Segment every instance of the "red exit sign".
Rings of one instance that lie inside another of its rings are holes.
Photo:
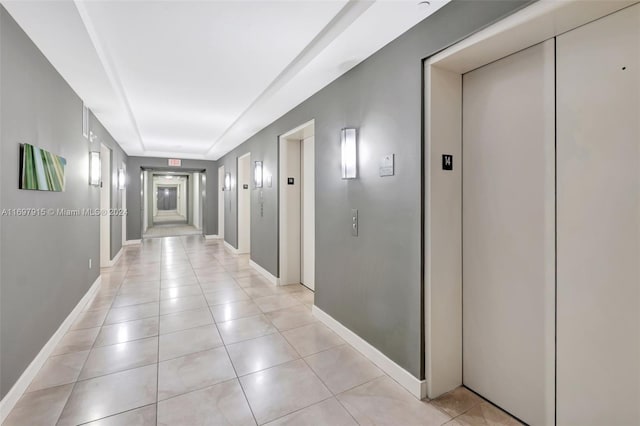
[[[168,159],[168,165],[172,167],[181,167],[181,160],[179,159]]]

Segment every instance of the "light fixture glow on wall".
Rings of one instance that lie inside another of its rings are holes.
[[[100,152],[96,151],[92,151],[90,154],[90,185],[99,186],[101,182],[101,165]]]
[[[341,130],[341,141],[342,175],[342,179],[355,179],[357,176],[357,136],[356,129],[352,128],[346,128]]]
[[[256,188],[262,188],[263,186],[263,162],[261,161],[255,161],[254,166],[254,183]]]
[[[231,173],[227,172],[228,173],[225,173],[224,185],[225,191],[229,191],[231,188]]]
[[[124,168],[119,168],[118,171],[118,187],[121,191],[122,190],[126,188],[126,176],[124,170]]]

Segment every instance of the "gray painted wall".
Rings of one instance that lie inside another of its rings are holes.
[[[237,172],[237,157],[251,151],[253,161],[262,160],[268,170],[277,171],[277,136],[315,118],[316,216],[316,305],[377,348],[416,377],[423,378],[422,307],[421,188],[422,148],[421,134],[422,60],[529,3],[525,1],[459,1],[455,0],[258,133],[218,161],[235,177]],[[264,188],[264,217],[259,217],[259,209],[251,207],[251,258],[274,275],[278,275],[277,176],[274,171],[274,188]],[[351,181],[340,180],[340,128],[355,127],[359,133],[359,178]],[[237,247],[237,188],[225,194],[225,241]],[[394,177],[379,178],[378,163],[382,156],[391,153],[396,154],[396,173]],[[360,232],[358,238],[350,235],[351,209],[359,209]],[[259,191],[252,189],[251,206],[257,206]]]
[[[0,6],[0,163],[1,188],[0,203],[2,209],[23,208],[68,209],[99,208],[99,188],[90,186],[88,178],[90,144],[82,135],[82,102],[5,10]],[[99,217],[5,217],[1,219],[0,241],[0,393],[3,397],[76,305],[99,275]],[[41,147],[67,159],[65,192],[19,191],[19,144],[27,142]],[[103,133],[97,120],[91,120],[94,131],[121,156],[122,152],[111,137]],[[119,251],[120,239],[115,228],[111,253]],[[93,269],[88,268],[89,257],[93,259]]]
[[[128,212],[127,223],[127,240],[141,240],[142,215],[141,208],[142,201],[141,194],[141,168],[152,168],[156,170],[166,170],[177,171],[178,167],[168,168],[168,159],[152,157],[136,157],[130,156],[127,162],[127,208]],[[203,228],[206,235],[217,235],[217,168],[217,162],[213,161],[183,159],[181,170],[206,170],[206,194],[204,202]],[[149,197],[150,205],[153,198]]]

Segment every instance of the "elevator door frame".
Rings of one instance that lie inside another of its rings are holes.
[[[423,156],[424,182],[424,239],[425,243],[424,276],[424,365],[426,384],[422,397],[435,398],[462,385],[463,376],[462,349],[462,170],[460,162],[462,151],[462,75],[470,71],[620,10],[638,1],[604,2],[586,2],[571,0],[563,2],[537,2],[523,9],[443,51],[426,58],[423,64],[424,110],[423,124],[424,150]],[[453,170],[443,170],[443,155],[453,155]]]

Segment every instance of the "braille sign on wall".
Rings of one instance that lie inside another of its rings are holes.
[[[294,185],[294,178],[292,177],[288,177],[287,183],[289,184],[287,185]]]
[[[442,169],[445,170],[453,170],[453,156],[451,155],[442,155]]]
[[[394,154],[387,154],[381,159],[379,169],[379,177],[391,176],[395,175],[394,174]]]

